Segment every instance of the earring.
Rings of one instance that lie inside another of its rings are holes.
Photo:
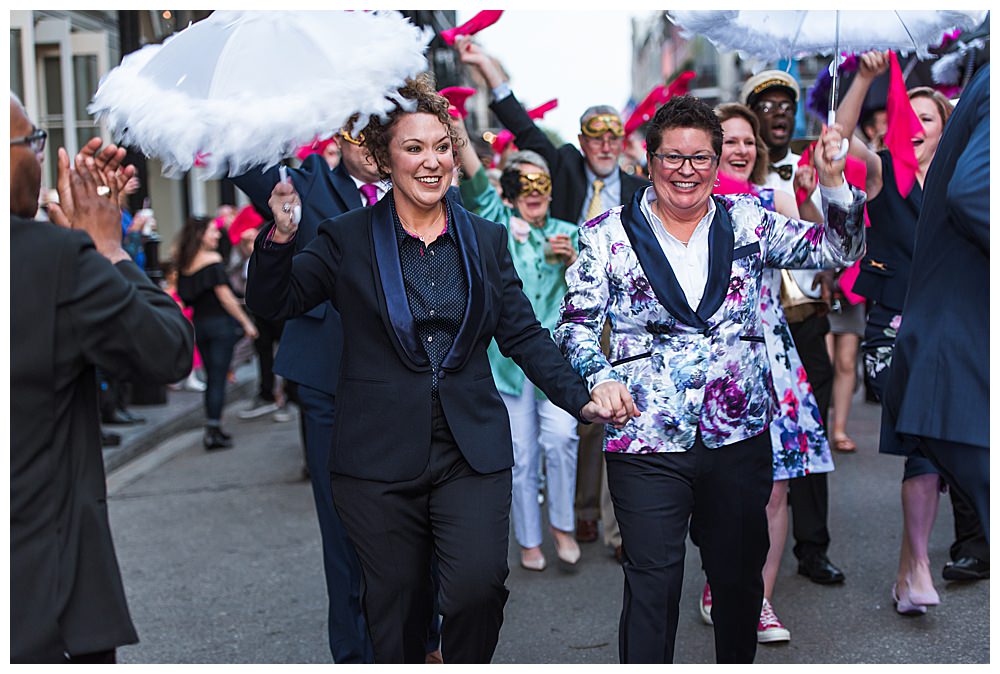
[[[717,177],[714,183],[713,188],[713,189],[718,188],[719,188],[720,184],[719,180]]]

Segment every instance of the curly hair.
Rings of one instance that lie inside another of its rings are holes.
[[[422,73],[414,78],[408,78],[403,87],[397,89],[400,96],[416,106],[412,111],[404,110],[397,101],[395,110],[390,112],[385,120],[376,116],[371,119],[363,131],[364,139],[363,145],[368,150],[376,164],[381,178],[385,179],[390,177],[390,146],[393,127],[399,119],[408,114],[417,113],[426,113],[434,116],[446,127],[452,146],[452,151],[457,163],[458,157],[457,152],[462,142],[450,124],[449,101],[436,92],[433,77],[428,73]]]
[[[663,130],[679,128],[692,128],[706,131],[710,135],[712,147],[717,156],[721,155],[723,134],[720,121],[710,106],[703,101],[691,95],[684,95],[673,97],[658,109],[648,126],[645,137],[647,150],[651,160],[652,153],[657,151],[662,141]]]
[[[954,108],[949,99],[939,91],[930,87],[924,86],[912,88],[907,92],[908,97],[911,101],[915,98],[921,97],[930,98],[937,108],[941,119],[942,127],[946,124]]]
[[[760,134],[759,119],[748,107],[738,103],[726,103],[716,107],[715,112],[721,124],[733,118],[743,118],[751,127],[755,139],[756,159],[750,177],[750,182],[756,185],[763,185],[767,178],[768,164],[768,150]]]

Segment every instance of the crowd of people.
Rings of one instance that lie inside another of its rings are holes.
[[[801,92],[794,76],[771,69],[748,78],[737,100],[712,107],[693,95],[673,96],[630,138],[617,108],[599,104],[582,111],[578,144],[555,145],[514,95],[502,67],[467,36],[454,44],[459,60],[489,89],[490,109],[512,137],[500,162],[485,152],[427,74],[406,80],[394,111],[359,128],[355,115],[332,138],[302,150],[297,165],[252,169],[233,179],[252,205],[185,222],[173,251],[166,296],[133,266],[116,204],[133,177],[120,149],[91,140],[73,161],[60,153],[59,196],[44,225],[36,223],[39,146],[46,139],[11,98],[11,196],[16,262],[29,268],[33,247],[66,248],[65,265],[83,281],[63,286],[27,273],[15,279],[14,314],[35,310],[19,301],[17,283],[54,313],[14,330],[12,385],[39,389],[16,402],[12,458],[12,576],[33,579],[12,587],[12,661],[113,662],[116,647],[135,642],[106,522],[96,409],[96,371],[183,382],[198,358],[204,371],[205,450],[233,447],[221,419],[236,346],[243,336],[254,342],[260,387],[242,419],[280,412],[286,399],[295,401],[322,541],[331,657],[338,663],[488,663],[505,617],[508,535],[512,528],[522,568],[543,573],[546,530],[564,573],[577,568],[584,544],[602,537],[625,573],[618,651],[622,663],[672,663],[688,536],[699,551],[705,580],[698,611],[713,628],[718,663],[752,663],[759,643],[788,642],[792,632],[776,614],[778,572],[790,527],[798,573],[819,584],[843,583],[846,574],[829,559],[828,479],[835,453],[859,450],[846,431],[860,349],[868,382],[884,410],[880,452],[906,456],[901,491],[903,530],[897,577],[888,590],[898,614],[921,615],[938,603],[927,547],[942,491],[954,505],[956,541],[945,579],[988,578],[988,373],[976,363],[988,348],[983,289],[988,284],[988,63],[979,67],[957,106],[927,86],[907,92],[923,131],[911,138],[917,164],[912,190],[902,189],[893,152],[862,103],[873,79],[889,69],[887,53],[867,52],[832,124],[801,154],[791,150]],[[31,357],[36,330],[96,335],[52,363]],[[70,403],[85,433],[68,435],[69,419],[31,416],[31,408],[65,410]],[[101,560],[80,573],[58,567],[64,551]],[[851,184],[849,161],[864,162],[864,184]],[[55,486],[72,496],[38,507]],[[642,145],[644,157],[625,162],[626,149]],[[152,342],[160,358],[137,357]],[[975,323],[956,335],[947,325]]]

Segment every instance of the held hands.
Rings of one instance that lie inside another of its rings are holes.
[[[838,187],[844,182],[843,173],[846,162],[846,157],[836,158],[841,150],[843,135],[841,126],[836,123],[831,127],[824,125],[813,154],[815,166],[817,170],[820,184],[829,187]]]
[[[298,226],[294,219],[294,212],[297,205],[302,205],[289,177],[288,181],[280,181],[274,188],[268,202],[269,207],[275,217],[275,230],[272,240],[276,243],[286,243],[292,239],[297,231]]]
[[[618,381],[609,380],[601,383],[591,391],[591,401],[581,409],[581,416],[588,421],[602,423],[610,423],[616,428],[622,428],[632,417],[638,417],[640,413],[634,404],[633,400],[626,387]]]

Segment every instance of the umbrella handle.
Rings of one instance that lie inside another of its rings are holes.
[[[831,159],[834,161],[838,161],[844,158],[848,153],[850,142],[849,138],[842,138],[842,141],[840,151]],[[827,126],[832,126],[835,122],[836,115],[835,110],[831,109],[828,112],[828,119]]]
[[[292,220],[293,224],[298,225],[301,220],[301,212],[302,214],[301,204],[296,204],[292,211]],[[288,177],[287,168],[283,163],[279,167],[279,175],[281,182],[288,182]]]

